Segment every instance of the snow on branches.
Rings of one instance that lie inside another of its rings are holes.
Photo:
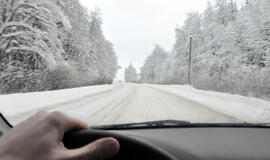
[[[93,18],[100,19],[98,13],[93,16],[91,20],[87,10],[85,10],[77,0],[19,0],[0,0],[0,61],[1,65],[0,78],[0,93],[24,92],[31,91],[57,89],[78,86],[95,84],[99,81],[104,80],[100,83],[111,83],[117,71],[117,60],[111,43],[107,41],[103,35],[101,28],[101,23],[93,28],[90,27],[96,22]],[[103,48],[99,52],[93,47]],[[102,62],[102,68],[98,66]],[[69,82],[62,80],[67,78]],[[96,38],[100,41],[95,42]],[[56,83],[55,81],[61,81]]]
[[[245,5],[240,8],[236,0],[217,0],[212,3],[209,2],[204,13],[200,14],[194,12],[188,13],[184,26],[176,29],[176,40],[173,49],[167,58],[163,59],[156,59],[152,55],[147,58],[141,72],[143,82],[170,84],[188,84],[188,56],[190,43],[189,36],[192,35],[192,48],[191,77],[192,85],[197,88],[225,92],[234,93],[270,99],[270,78],[269,74],[270,70],[270,0],[247,0]],[[157,70],[156,67],[162,68]]]
[[[138,82],[138,75],[136,70],[131,63],[128,67],[128,68],[125,69],[125,81],[127,82],[134,83]]]

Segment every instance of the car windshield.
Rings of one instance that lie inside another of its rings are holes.
[[[15,125],[43,110],[51,112],[60,111],[68,115],[84,121],[93,126],[154,122],[147,125],[165,124],[170,121],[169,125],[178,124],[206,123],[255,124],[270,123],[270,0],[112,0],[0,0],[0,111],[8,120],[11,124]]]

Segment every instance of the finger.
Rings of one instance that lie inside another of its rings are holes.
[[[89,129],[88,125],[85,123],[79,120],[68,116],[60,112],[52,112],[48,117],[49,121],[49,125],[51,125],[60,129],[63,130],[63,134],[74,130],[78,130]]]
[[[95,160],[103,160],[112,157],[117,154],[120,148],[119,142],[116,139],[112,138],[104,138],[99,140],[98,140],[82,148],[73,150],[69,150],[67,155],[69,155],[69,159],[74,160],[90,160],[88,159]]]

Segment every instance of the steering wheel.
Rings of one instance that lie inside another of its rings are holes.
[[[98,139],[107,137],[111,137],[115,138],[119,141],[120,145],[120,150],[118,154],[114,157],[109,160],[138,160],[138,159],[142,160],[147,159],[147,160],[151,159],[156,160],[177,160],[177,159],[166,151],[158,147],[151,145],[150,143],[144,142],[138,139],[125,136],[105,131],[95,130],[85,130],[83,131],[79,131],[70,133],[66,135],[65,136],[63,142],[65,146],[69,149],[74,149],[82,147]]]

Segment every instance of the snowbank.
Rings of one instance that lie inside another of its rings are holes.
[[[207,106],[213,110],[217,111],[241,120],[245,120],[247,122],[270,122],[270,102],[263,100],[255,98],[241,96],[239,95],[235,95],[224,93],[209,91],[205,91],[196,89],[191,86],[185,85],[187,86],[173,85],[170,86],[166,85],[150,85],[151,87],[168,92],[172,93],[177,95]]]

